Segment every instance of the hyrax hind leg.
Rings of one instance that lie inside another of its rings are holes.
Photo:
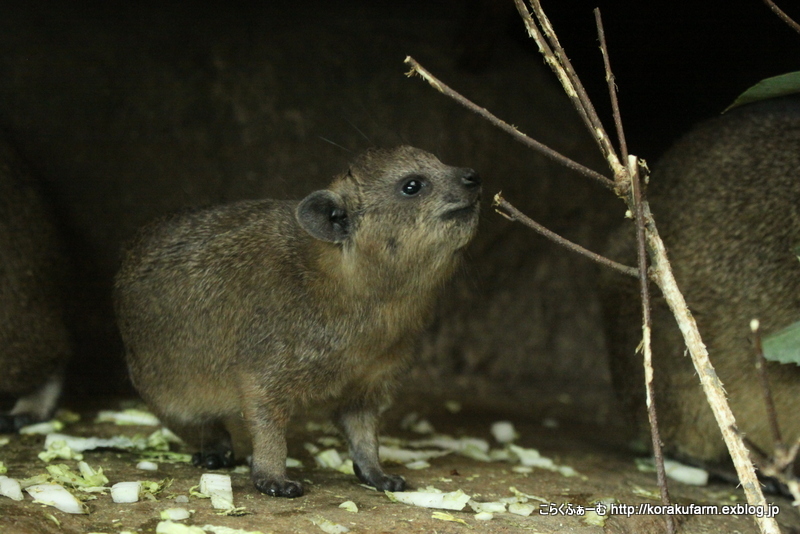
[[[384,398],[382,391],[364,391],[359,394],[348,395],[340,405],[336,412],[337,421],[348,442],[355,472],[357,476],[363,483],[372,486],[381,491],[404,491],[406,486],[405,480],[399,476],[389,475],[384,472],[379,462],[378,425],[380,408]]]
[[[199,447],[199,451],[192,455],[192,464],[197,467],[201,467],[212,470],[224,467],[230,467],[234,465],[234,454],[230,435],[221,421],[217,420],[211,420],[191,425],[179,423],[167,419],[162,420],[167,427],[188,442]]]
[[[61,393],[63,384],[63,376],[60,371],[55,373],[41,386],[31,393],[18,399],[15,405],[9,414],[0,414],[0,433],[12,433],[27,425],[46,420],[52,416]]]

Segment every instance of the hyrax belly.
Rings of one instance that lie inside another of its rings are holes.
[[[176,216],[147,226],[129,248],[115,283],[115,307],[133,382],[145,400],[176,432],[200,445],[195,462],[212,468],[234,462],[226,423],[243,422],[252,442],[252,480],[259,490],[271,495],[292,497],[303,494],[302,485],[285,477],[285,427],[296,403],[329,397],[339,426],[347,438],[358,477],[378,489],[402,490],[404,479],[384,473],[378,461],[377,427],[379,409],[388,399],[402,369],[407,365],[415,336],[427,323],[436,294],[451,274],[477,226],[480,180],[472,170],[445,166],[432,155],[409,146],[388,150],[372,150],[361,156],[326,189],[314,192],[300,202],[266,200],[236,203]]]

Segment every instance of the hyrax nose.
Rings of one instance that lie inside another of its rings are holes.
[[[461,181],[462,185],[470,189],[479,188],[481,184],[481,178],[475,170],[471,169],[462,169]]]

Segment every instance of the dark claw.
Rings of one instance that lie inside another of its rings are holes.
[[[354,470],[358,478],[364,483],[373,487],[381,491],[405,491],[406,487],[406,482],[401,476],[389,475],[381,471],[376,471],[369,474],[369,476],[356,464],[354,464]]]
[[[17,415],[0,415],[0,434],[16,433],[23,427],[38,422],[38,419],[29,414],[21,414]]]
[[[234,460],[232,451],[228,451],[223,454],[209,453],[204,454],[199,452],[192,455],[192,465],[196,467],[202,467],[210,470],[214,470],[226,467],[230,467],[234,465]]]
[[[303,486],[297,482],[289,480],[278,481],[272,480],[262,480],[254,482],[255,487],[261,492],[274,497],[280,497],[293,498],[302,496],[304,492]]]

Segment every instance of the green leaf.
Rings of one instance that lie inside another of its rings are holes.
[[[800,365],[800,320],[783,329],[768,336],[763,339],[763,350],[765,359],[771,361],[778,362],[786,364],[793,363]]]
[[[797,93],[800,93],[800,71],[796,71],[765,79],[748,89],[737,98],[723,113],[739,106],[755,102]]]

